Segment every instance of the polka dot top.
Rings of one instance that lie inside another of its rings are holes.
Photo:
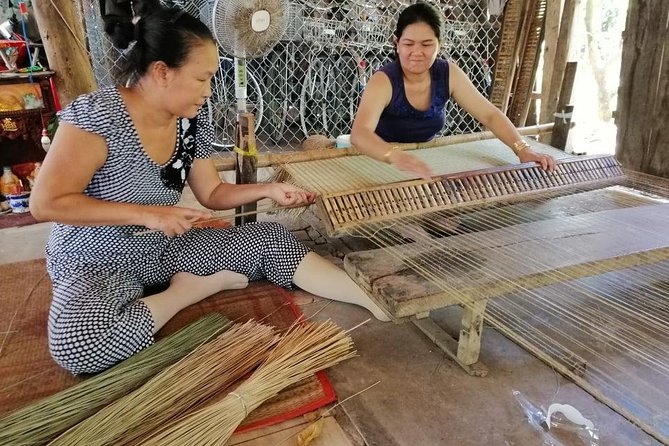
[[[107,160],[92,178],[84,193],[89,196],[100,200],[148,205],[175,205],[179,200],[194,158],[208,158],[212,152],[213,129],[203,108],[194,119],[178,118],[176,146],[170,160],[162,165],[155,163],[143,149],[139,136],[118,88],[112,87],[79,97],[58,114],[59,120],[105,138],[108,149]],[[161,233],[132,237],[132,233],[146,228],[135,226],[100,226],[86,227],[58,224],[54,224],[47,246],[47,257],[52,261],[59,259],[66,260],[89,261],[123,253],[141,254],[145,247],[147,251],[165,236]]]

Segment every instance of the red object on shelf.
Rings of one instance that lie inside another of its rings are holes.
[[[17,48],[18,52],[16,62],[17,68],[22,68],[25,64],[27,57],[27,51],[26,42],[23,40],[12,40],[0,39],[0,49],[3,49],[7,47],[13,47]],[[5,71],[10,70],[5,64],[1,57],[0,60],[0,71]]]
[[[24,179],[28,177],[34,170],[36,166],[34,162],[26,162],[11,166],[12,172],[17,176]]]

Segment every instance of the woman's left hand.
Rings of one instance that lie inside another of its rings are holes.
[[[317,194],[314,192],[308,192],[304,190],[286,183],[271,183],[268,197],[277,202],[280,206],[289,207],[297,207],[311,204],[315,201]]]
[[[536,162],[540,164],[543,170],[548,170],[550,173],[554,170],[556,163],[555,159],[551,155],[537,153],[531,150],[527,149],[522,151],[518,155],[521,163],[532,162]]]

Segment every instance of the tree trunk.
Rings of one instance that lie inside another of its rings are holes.
[[[669,21],[669,3],[665,0],[636,0],[630,2],[623,41],[621,76],[616,117],[618,127],[616,155],[624,167],[650,174],[669,178],[669,130],[666,125],[669,120]]]
[[[37,22],[49,62],[50,68],[56,72],[55,80],[61,105],[65,106],[79,95],[93,91],[97,88],[86,46],[85,34],[78,10],[79,1],[65,0],[41,0],[33,3]]]

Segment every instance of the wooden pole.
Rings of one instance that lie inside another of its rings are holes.
[[[253,113],[239,113],[236,130],[236,158],[235,160],[236,184],[253,184],[257,183],[257,156],[255,134],[254,130],[255,126],[255,121]],[[235,224],[239,225],[256,221],[256,215],[257,203],[253,202],[242,206],[236,209],[236,213],[241,215],[235,218]]]
[[[277,153],[262,153],[257,155],[256,160],[256,168],[261,167],[271,167],[285,164],[318,160],[323,159],[330,159],[348,156],[361,155],[353,148],[348,149],[332,149]],[[403,150],[413,150],[491,139],[496,137],[491,131],[485,131],[467,134],[452,135],[423,143],[396,144]],[[519,133],[524,136],[541,135],[552,131],[554,124],[551,123],[534,126],[524,127],[518,129]],[[220,158],[215,161],[217,171],[229,171],[237,169],[238,161],[239,157]]]
[[[80,19],[79,8],[79,1],[67,0],[41,0],[33,3],[36,19],[44,45],[50,68],[56,72],[55,81],[61,103],[64,106],[80,95],[94,91],[97,87],[87,49],[83,24]]]
[[[539,123],[550,122],[554,120],[548,118],[547,106],[555,61],[560,24],[561,0],[547,0],[546,14],[544,32],[544,44],[543,69],[541,93],[541,104],[539,118]]]
[[[666,127],[669,120],[669,40],[669,3],[665,0],[635,0],[629,4],[627,21],[623,39],[621,74],[616,115],[616,121],[618,129],[617,137],[616,156],[624,167],[649,174],[669,178],[669,132]]]
[[[542,107],[546,112],[545,119],[549,122],[553,121],[553,116],[557,108],[557,104],[562,84],[571,43],[572,29],[576,6],[579,0],[565,0],[563,12],[561,18],[557,48],[551,81],[545,109]]]
[[[551,135],[551,141],[550,145],[559,149],[565,150],[569,132],[571,125],[571,117],[574,107],[570,103],[577,67],[577,62],[569,62],[567,64],[558,102],[553,131]]]
[[[556,113],[554,130],[552,134],[550,145],[561,150],[565,150],[569,132],[571,125],[574,106],[572,105],[564,105],[561,109],[561,113]]]

